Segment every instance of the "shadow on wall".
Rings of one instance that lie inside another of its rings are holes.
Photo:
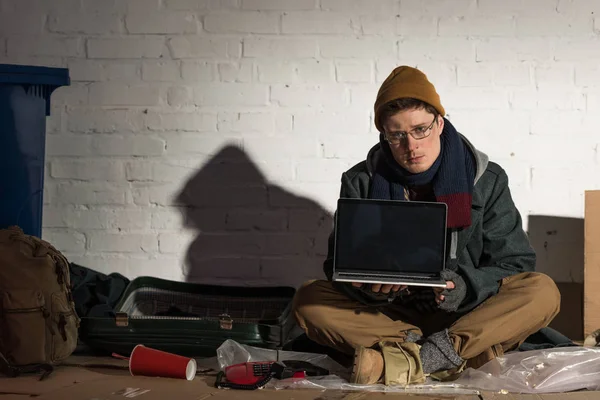
[[[537,254],[537,271],[545,273],[554,279],[561,293],[561,312],[550,325],[573,340],[583,340],[583,289],[584,267],[584,219],[547,216],[531,215],[528,220],[528,233],[532,244]]]
[[[322,264],[327,252],[327,239],[332,227],[332,215],[315,202],[307,198],[298,196],[275,184],[269,182],[244,151],[236,146],[230,145],[223,148],[190,179],[178,195],[177,200],[185,209],[184,217],[186,226],[197,231],[197,236],[188,248],[184,273],[188,282],[225,285],[272,286],[285,285],[298,286],[308,279],[323,278]]]

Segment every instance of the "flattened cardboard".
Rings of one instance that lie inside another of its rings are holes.
[[[594,331],[600,328],[600,225],[600,190],[585,191],[585,211],[584,224],[585,228],[584,255],[584,335],[588,335]]]

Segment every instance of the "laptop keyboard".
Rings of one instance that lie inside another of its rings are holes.
[[[362,274],[344,273],[339,273],[340,277],[351,278],[374,280],[386,280],[395,281],[403,279],[414,281],[422,281],[426,282],[434,280],[439,280],[439,278],[429,277],[402,276],[400,275],[383,275],[379,274],[375,275]]]

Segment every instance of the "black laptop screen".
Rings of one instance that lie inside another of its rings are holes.
[[[437,274],[442,270],[444,264],[446,232],[446,205],[439,203],[409,202],[372,200],[339,199],[336,220],[335,260],[334,261],[336,270],[348,272],[395,272]]]

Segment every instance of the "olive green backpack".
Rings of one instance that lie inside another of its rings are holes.
[[[43,378],[53,370],[53,365],[69,357],[77,347],[78,331],[80,320],[76,313],[71,291],[69,264],[66,258],[49,243],[36,237],[24,234],[18,226],[0,230],[0,372],[10,376],[16,376],[24,372],[45,371]]]

